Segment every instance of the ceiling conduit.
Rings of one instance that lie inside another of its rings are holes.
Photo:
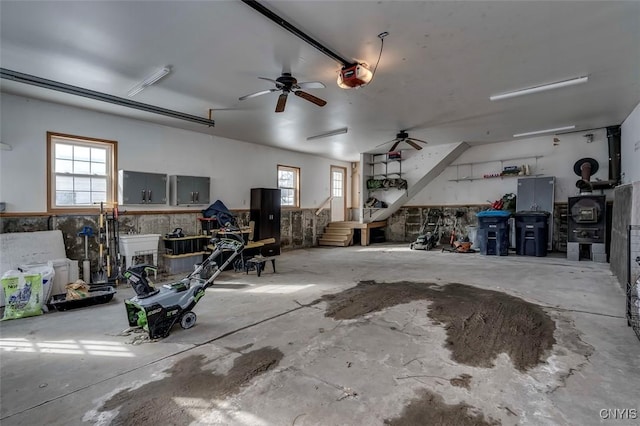
[[[134,101],[127,99],[71,85],[66,84],[11,70],[0,68],[0,78],[40,87],[96,100],[160,115],[204,125],[211,127],[215,127],[215,121],[210,119],[205,118],[159,107]]]
[[[292,33],[318,50],[343,65],[343,67],[347,67],[355,65],[354,61],[345,59],[300,30],[276,14],[265,7],[256,0],[240,0],[244,3],[282,27]]]

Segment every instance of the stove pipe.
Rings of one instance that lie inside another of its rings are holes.
[[[595,189],[610,189],[615,187],[621,183],[621,129],[619,125],[614,126],[610,126],[606,128],[607,133],[609,156],[609,180],[606,181],[592,182],[591,186]]]

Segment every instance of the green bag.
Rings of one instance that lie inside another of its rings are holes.
[[[43,293],[42,278],[41,274],[23,273],[16,271],[8,271],[1,279],[1,284],[3,288],[5,297],[5,308],[2,320],[14,319],[40,315],[42,314],[42,303]]]

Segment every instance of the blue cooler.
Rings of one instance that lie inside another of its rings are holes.
[[[484,255],[497,255],[504,256],[508,255],[509,241],[509,225],[508,221],[511,213],[507,211],[497,210],[490,210],[477,213],[478,223],[478,229],[477,238],[479,245],[480,253]]]

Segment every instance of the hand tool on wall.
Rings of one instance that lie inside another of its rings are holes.
[[[84,237],[84,257],[82,263],[82,278],[86,283],[90,283],[91,281],[90,263],[88,247],[89,247],[88,240],[89,237],[93,237],[93,229],[89,226],[84,226],[81,231],[77,234]]]
[[[111,236],[109,228],[109,222],[108,213],[105,213],[105,232],[106,236],[105,241],[105,246],[106,268],[106,276],[108,280],[111,276],[111,261],[110,244]]]
[[[115,283],[119,284],[120,281],[124,279],[122,268],[122,259],[119,246],[119,212],[117,202],[113,209],[113,218],[114,224],[113,228],[114,238],[114,243],[113,243],[115,255],[115,262],[117,274],[115,278]]]
[[[102,202],[100,203],[99,226],[98,236],[99,248],[99,269],[95,277],[95,283],[101,283],[106,282],[106,273],[104,267],[104,244],[106,239],[105,230],[105,226],[104,207]]]

